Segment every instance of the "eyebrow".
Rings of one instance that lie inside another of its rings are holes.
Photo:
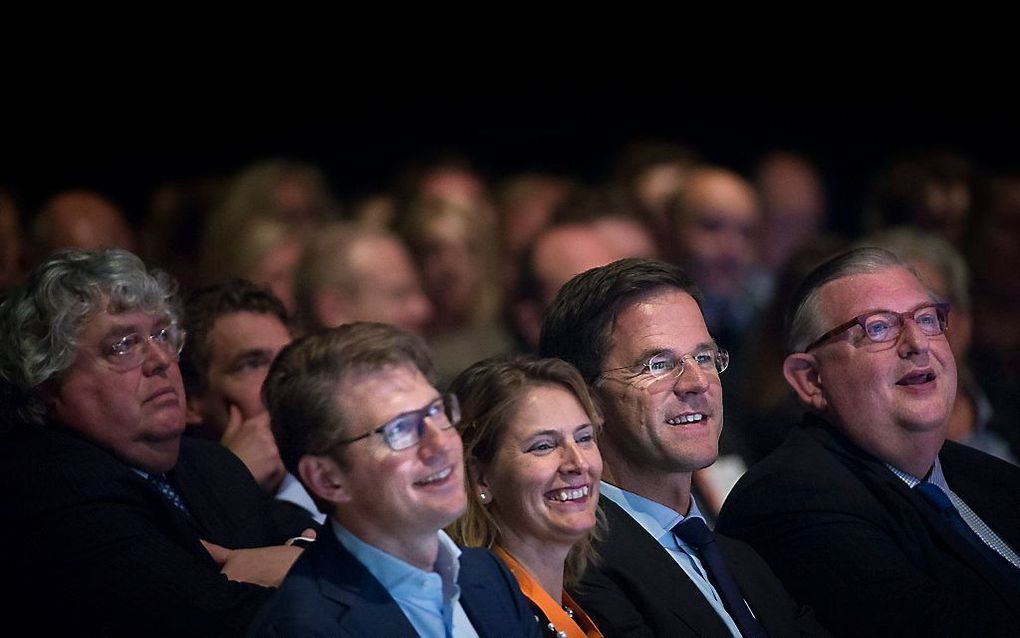
[[[887,313],[902,314],[898,312],[887,308],[874,308],[856,314],[849,320],[852,321],[859,317],[865,316],[877,313]],[[922,302],[915,306],[903,312],[908,313],[915,312],[923,308],[936,306],[939,302],[930,300]]]
[[[231,364],[235,364],[242,361],[255,358],[268,357],[272,357],[273,355],[271,348],[252,348],[241,352],[231,359]]]
[[[147,332],[136,323],[129,323],[115,324],[108,329],[101,339],[104,341],[113,338],[123,337],[133,333],[143,334]],[[155,331],[164,328],[166,324],[161,324],[155,321],[152,325],[151,331]]]
[[[633,365],[644,365],[654,356],[665,353],[676,354],[675,350],[671,348],[648,348],[641,352]],[[708,348],[718,348],[717,344],[713,341],[708,341],[697,344],[691,351],[696,352]]]
[[[562,432],[560,429],[550,428],[531,433],[523,441],[529,442],[535,438],[543,436],[562,437]],[[573,431],[573,435],[584,429],[594,427],[591,422],[585,422],[576,426]]]
[[[419,413],[429,408],[436,403],[443,400],[443,395],[437,395],[436,397],[430,400],[425,404],[418,408],[405,411],[391,417],[386,423],[398,418],[414,414]]]

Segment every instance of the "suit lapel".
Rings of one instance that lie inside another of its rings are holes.
[[[210,478],[214,480],[222,477],[218,476],[209,477],[196,470],[197,460],[191,456],[201,454],[202,450],[197,450],[190,440],[185,437],[181,445],[181,454],[176,466],[169,474],[172,478],[173,485],[182,497],[186,505],[198,524],[200,534],[207,540],[220,539],[220,543],[234,542],[236,526],[232,526],[225,517],[232,509],[228,504],[221,501],[217,496],[224,487],[208,484]],[[206,471],[211,471],[215,464],[207,463],[203,465]]]
[[[461,555],[458,583],[461,590],[460,603],[474,628],[482,638],[492,635],[489,630],[504,627],[516,618],[507,618],[507,610],[500,602],[503,598],[492,594],[505,585],[492,580],[491,573],[483,561],[489,560],[486,554],[464,548]]]
[[[836,433],[827,428],[822,428],[819,435],[824,445],[851,459],[861,480],[872,485],[868,488],[889,512],[910,512],[912,516],[899,518],[906,531],[899,537],[915,539],[929,537],[943,545],[962,562],[968,565],[997,591],[1017,591],[1016,582],[1005,582],[1001,575],[985,567],[984,560],[967,541],[954,531],[935,509],[886,467],[883,463],[852,446]],[[903,550],[916,557],[917,562],[927,562],[935,552],[912,544]],[[1005,601],[1020,612],[1020,600],[1006,595]]]
[[[395,601],[378,581],[361,563],[340,544],[328,524],[315,543],[307,550],[312,556],[314,573],[322,596],[337,603],[338,627],[342,635],[357,636],[388,636],[414,638],[418,634]]]
[[[662,607],[673,611],[677,618],[689,627],[695,635],[718,635],[727,633],[726,626],[704,596],[670,554],[638,523],[625,511],[608,498],[601,497],[600,502],[607,518],[609,533],[599,550],[607,566],[628,574],[639,574],[644,582],[656,591],[662,602]]]

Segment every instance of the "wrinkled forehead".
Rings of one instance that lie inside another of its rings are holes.
[[[818,309],[825,323],[841,323],[861,314],[881,310],[904,312],[929,302],[939,301],[937,297],[927,289],[914,272],[908,269],[899,267],[890,267],[871,272],[852,274],[828,282],[818,290]]]
[[[168,312],[150,312],[140,309],[133,309],[116,312],[111,312],[110,306],[100,307],[84,317],[78,332],[79,341],[86,341],[98,339],[113,335],[123,335],[136,332],[144,334],[148,334],[154,330],[166,326],[174,321],[174,317]]]

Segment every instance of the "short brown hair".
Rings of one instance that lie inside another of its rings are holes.
[[[611,334],[616,318],[627,308],[648,296],[665,289],[677,289],[690,295],[701,308],[703,300],[702,294],[689,276],[679,267],[662,261],[639,258],[620,259],[607,265],[591,269],[574,277],[562,287],[544,315],[538,354],[548,357],[558,357],[574,365],[590,385],[601,375],[601,367],[611,347]]]
[[[281,351],[272,365],[262,388],[263,399],[271,416],[272,428],[284,464],[291,473],[297,475],[297,463],[305,454],[324,454],[346,435],[350,424],[336,393],[339,387],[357,376],[371,374],[392,366],[404,366],[416,368],[433,383],[435,374],[428,348],[421,338],[387,324],[364,322],[357,322],[310,334],[291,343]]]

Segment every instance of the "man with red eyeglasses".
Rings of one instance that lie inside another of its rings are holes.
[[[1016,636],[1020,615],[1020,470],[985,454],[945,441],[957,383],[957,369],[946,335],[949,311],[898,256],[877,248],[862,248],[836,257],[811,272],[795,294],[790,308],[784,378],[810,412],[776,452],[752,469],[732,491],[719,518],[718,530],[747,541],[767,560],[793,595],[813,606],[820,620],[835,633],[846,635],[965,635]]]

